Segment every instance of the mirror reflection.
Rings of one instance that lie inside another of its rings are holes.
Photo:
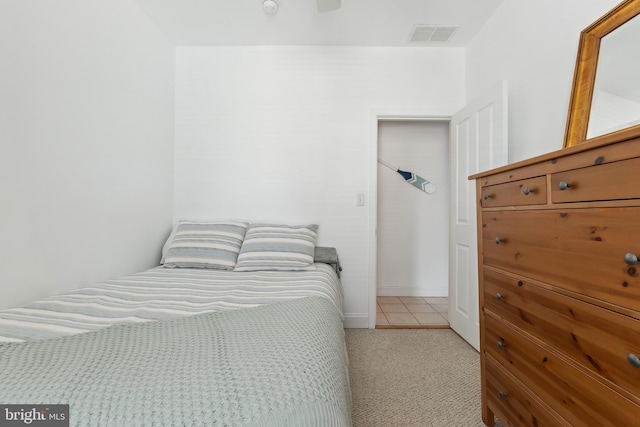
[[[640,124],[640,56],[638,52],[637,44],[640,39],[640,16],[637,16],[601,39],[596,76],[587,133],[587,139],[591,138]]]

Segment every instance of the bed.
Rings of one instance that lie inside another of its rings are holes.
[[[337,261],[331,265],[318,261],[320,251],[312,247],[311,261],[301,268],[267,269],[256,265],[256,252],[242,258],[244,233],[233,269],[203,268],[200,257],[191,256],[190,266],[171,266],[169,261],[188,257],[163,256],[163,265],[132,275],[106,281],[0,312],[0,404],[39,405],[68,404],[70,426],[180,426],[351,426],[351,404],[342,318],[342,292]],[[243,268],[237,268],[243,259],[251,261]],[[252,226],[247,223],[247,239]]]

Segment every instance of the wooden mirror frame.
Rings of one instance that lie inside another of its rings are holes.
[[[564,149],[587,141],[587,132],[592,102],[600,44],[602,38],[636,16],[640,14],[640,0],[625,0],[598,20],[581,32],[567,120],[564,142]],[[631,127],[596,137],[592,139],[605,137],[612,142],[640,136],[640,124]]]

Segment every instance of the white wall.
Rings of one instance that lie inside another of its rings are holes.
[[[369,238],[370,137],[372,112],[411,109],[450,115],[464,104],[464,49],[320,47],[180,47],[177,51],[175,190],[174,218],[232,218],[289,222],[316,222],[320,225],[319,244],[337,247],[342,264],[347,324],[368,326]],[[365,193],[367,207],[356,206],[357,193]]]
[[[158,264],[160,246],[171,226],[174,86],[175,49],[140,9],[129,0],[117,0],[105,2],[78,0],[3,0],[0,6],[0,221],[2,278],[0,282],[0,309],[88,284],[93,281],[137,271]]]
[[[428,194],[409,184],[396,172],[382,165],[378,165],[377,260],[377,294],[381,296],[426,296],[439,297],[448,295],[448,279],[449,209],[449,121],[397,121],[380,121],[378,131],[378,152],[379,158],[401,169],[413,172],[427,179],[436,185],[436,193]]]
[[[338,247],[343,264],[347,314],[353,318],[367,316],[370,208],[355,206],[356,193],[365,193],[369,202],[372,111],[428,111],[432,114],[450,115],[505,77],[510,85],[510,162],[561,148],[579,32],[619,2],[615,0],[584,2],[580,0],[506,0],[467,49],[406,48],[300,47],[180,47],[174,63],[174,49],[158,29],[130,0],[91,2],[79,0],[5,0],[0,6],[0,184],[3,278],[0,282],[0,309],[112,276],[129,273],[156,264],[161,244],[172,220],[183,217],[237,218],[320,223],[320,243]],[[174,65],[176,69],[176,156],[172,158]]]
[[[471,101],[503,79],[509,80],[509,161],[513,162],[562,148],[569,102],[580,32],[620,2],[617,0],[585,1],[581,0],[505,0],[468,47],[466,61],[467,100]]]

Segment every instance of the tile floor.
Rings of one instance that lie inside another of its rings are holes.
[[[444,297],[377,297],[376,328],[449,328],[448,317],[448,298]]]

